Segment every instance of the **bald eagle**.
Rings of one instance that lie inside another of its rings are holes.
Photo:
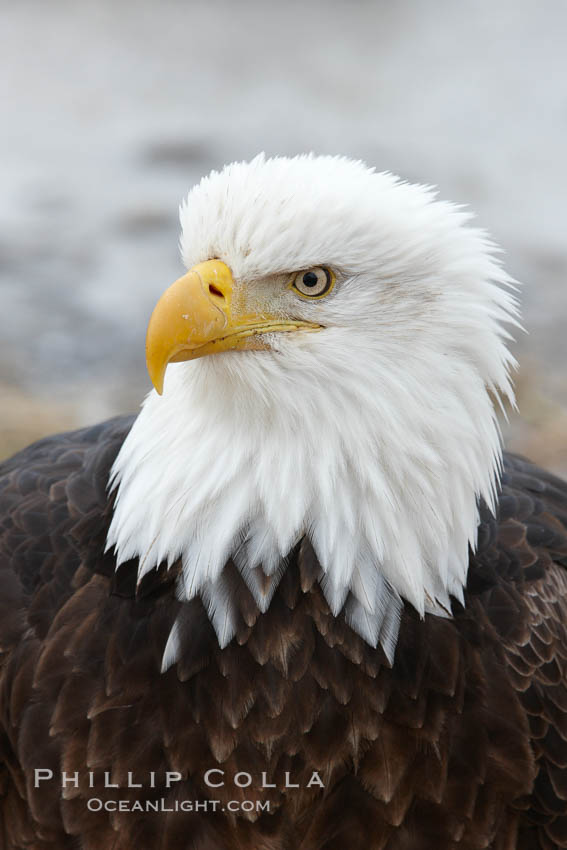
[[[5,462],[0,470],[0,847],[9,850],[463,850],[567,847],[567,484],[522,459],[502,453],[496,409],[513,398],[508,328],[519,324],[513,283],[496,259],[494,245],[462,209],[436,200],[434,192],[344,158],[303,156],[291,159],[261,157],[211,173],[192,190],[181,210],[183,260],[188,271],[161,296],[149,322],[146,352],[152,389],[139,415],[42,440]]]

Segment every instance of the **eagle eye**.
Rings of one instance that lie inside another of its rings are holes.
[[[291,287],[302,296],[308,298],[320,298],[328,294],[334,286],[335,278],[331,270],[324,267],[315,267],[298,272],[292,280]]]

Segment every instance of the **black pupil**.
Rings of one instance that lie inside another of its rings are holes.
[[[303,283],[306,287],[313,287],[318,284],[319,280],[318,275],[314,272],[310,271],[305,274],[302,279]]]

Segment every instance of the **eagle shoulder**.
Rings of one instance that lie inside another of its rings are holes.
[[[484,516],[479,531],[479,544],[476,554],[471,557],[467,591],[467,616],[496,637],[497,676],[515,691],[524,717],[523,724],[533,757],[530,791],[517,799],[514,804],[521,810],[519,847],[566,847],[567,840],[567,483],[520,456],[505,453],[497,517]],[[513,729],[515,738],[508,740],[507,751],[512,754],[521,734]]]

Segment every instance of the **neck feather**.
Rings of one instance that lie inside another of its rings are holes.
[[[355,369],[339,362],[315,375],[306,372],[300,358],[282,370],[276,353],[241,352],[170,367],[164,397],[150,393],[114,465],[111,482],[118,493],[107,545],[116,549],[118,563],[139,558],[139,578],[162,562],[183,561],[183,579],[177,591],[182,599],[202,596],[222,646],[234,636],[235,621],[222,571],[231,557],[262,611],[266,610],[285,568],[287,554],[307,534],[322,567],[321,588],[334,614],[343,610],[349,624],[371,645],[380,644],[392,659],[403,599],[423,613],[449,614],[451,595],[461,598],[468,568],[469,546],[475,548],[480,498],[493,508],[501,458],[499,431],[492,404],[481,377],[467,363],[440,358],[434,367],[421,357],[382,369],[370,366]],[[164,659],[165,666],[175,661],[176,648],[173,634]]]

